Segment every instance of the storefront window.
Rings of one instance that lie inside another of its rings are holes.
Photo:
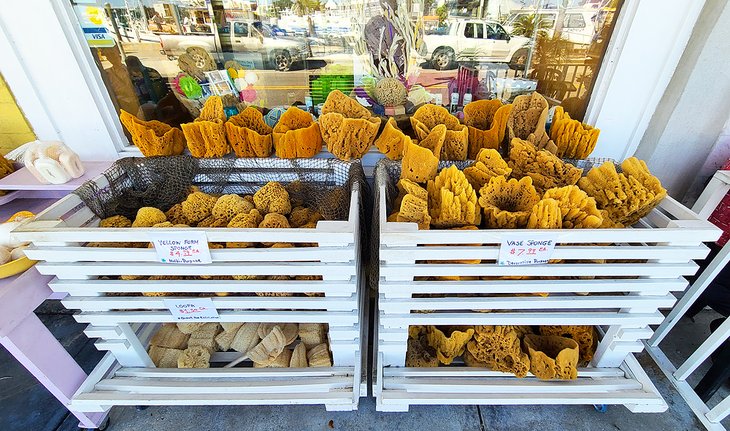
[[[103,25],[111,36],[108,44],[89,43],[115,106],[146,120],[158,120],[175,126],[195,118],[208,94],[222,95],[229,115],[250,104],[266,109],[299,105],[315,113],[330,91],[336,88],[354,96],[380,114],[410,113],[420,102],[440,103],[457,112],[466,100],[498,98],[508,102],[518,95],[538,90],[553,105],[563,105],[573,118],[583,118],[604,52],[622,4],[622,0],[543,0],[527,1],[497,0],[468,1],[456,0],[270,0],[248,1],[226,0],[116,0],[96,5],[103,13]],[[408,101],[391,101],[375,92],[375,84],[383,78],[396,78],[407,88]],[[75,6],[82,27],[84,20],[84,6]]]

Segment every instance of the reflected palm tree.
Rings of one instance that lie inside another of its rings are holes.
[[[535,14],[520,16],[512,25],[513,29],[511,33],[512,35],[519,36],[531,37],[537,27],[539,34],[537,35],[545,34],[546,30],[549,26],[548,22],[544,20],[537,21],[537,18]]]

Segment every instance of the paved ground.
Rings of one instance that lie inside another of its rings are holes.
[[[111,413],[110,431],[205,430],[368,430],[511,431],[616,430],[673,431],[703,429],[684,402],[670,385],[648,356],[644,354],[638,357],[669,404],[669,411],[663,414],[633,414],[622,407],[610,407],[606,413],[599,413],[590,406],[561,407],[543,406],[508,407],[479,406],[413,407],[409,413],[377,413],[373,399],[363,399],[357,412],[326,412],[323,407],[151,407],[142,411],[131,408],[114,408]],[[0,356],[0,431],[77,431],[78,422],[20,366],[2,349]],[[88,370],[101,356],[81,332],[82,326],[74,322],[70,315],[41,314],[42,319],[67,348]],[[708,324],[716,315],[705,311],[694,323],[685,319],[672,336],[663,345],[665,353],[677,364],[709,334]],[[722,389],[713,402],[730,393],[727,389]]]

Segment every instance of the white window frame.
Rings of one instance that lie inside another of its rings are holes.
[[[25,0],[21,2],[4,2],[0,14],[0,69],[39,139],[62,139],[88,161],[140,155],[136,148],[128,145],[115,109],[78,24],[69,0]],[[691,34],[705,0],[625,0],[605,55],[587,110],[585,122],[600,127],[601,135],[594,156],[622,160],[634,153],[669,82]],[[17,18],[27,16],[28,11],[33,11],[34,25],[28,29],[27,20]]]

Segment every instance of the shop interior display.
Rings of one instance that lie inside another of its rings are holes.
[[[548,380],[572,380],[577,378],[577,367],[587,365],[592,358],[596,348],[593,326],[519,326],[478,325],[474,326],[409,326],[408,348],[406,355],[406,367],[433,367],[454,365],[483,368],[509,373],[521,378],[526,377],[530,373],[539,379]]]
[[[211,356],[217,352],[240,352],[247,361],[255,368],[287,368],[332,367],[332,361],[327,341],[327,325],[316,323],[269,323],[249,322],[245,323],[215,322],[201,323],[195,322],[186,323],[163,323],[150,340],[148,354],[158,368],[211,368]],[[229,368],[245,361],[237,360],[223,365],[220,360],[215,365]]]

